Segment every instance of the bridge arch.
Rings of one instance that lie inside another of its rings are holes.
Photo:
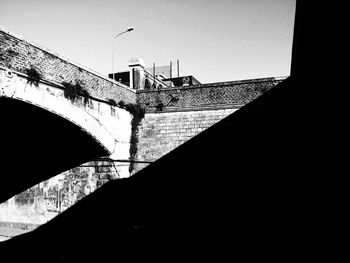
[[[119,126],[130,122],[131,118],[129,113],[122,109],[114,110],[114,114],[121,115],[114,118],[115,122],[110,121],[112,112],[111,106],[106,103],[96,103],[86,107],[77,103],[73,103],[64,97],[63,90],[56,87],[51,83],[43,81],[37,86],[29,84],[25,75],[0,68],[0,105],[1,117],[0,139],[2,143],[0,160],[6,165],[1,173],[5,176],[1,176],[2,184],[15,185],[17,194],[22,191],[33,185],[80,164],[102,156],[112,156],[123,147],[129,149],[130,132],[118,133]],[[0,192],[0,203],[13,196],[14,189],[5,190]],[[131,129],[127,126],[126,131]]]
[[[111,131],[109,131],[105,124],[100,121],[100,105],[98,105],[98,109],[94,109],[87,106],[83,106],[77,103],[73,103],[64,97],[64,93],[62,89],[53,88],[51,83],[51,85],[46,82],[42,82],[37,86],[28,83],[27,78],[23,76],[19,76],[11,71],[0,70],[0,96],[2,96],[22,101],[44,109],[65,119],[75,124],[88,134],[106,150],[110,154],[114,154],[116,146],[118,142],[118,136]],[[112,107],[108,105],[107,107]]]

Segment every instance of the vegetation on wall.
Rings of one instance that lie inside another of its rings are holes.
[[[160,89],[158,89],[156,95],[157,93],[156,99],[155,97],[156,101],[156,106],[155,104],[156,111],[163,111],[165,105],[164,104],[160,98]]]
[[[179,98],[176,97],[171,94],[169,94],[170,97],[169,101],[166,102],[166,104],[163,103],[159,97],[159,94],[156,98],[156,106],[155,104],[156,111],[163,111],[166,106],[167,108],[170,104],[174,104],[179,101]]]
[[[16,51],[10,48],[6,49],[7,48],[0,47],[0,62],[2,62],[7,63],[12,61],[15,57],[19,55],[20,54]]]
[[[64,93],[64,97],[68,99],[73,103],[78,96],[79,96],[83,97],[84,105],[85,105],[88,103],[90,94],[89,93],[83,86],[78,83],[74,84],[69,83],[65,82],[62,82],[62,84],[65,88]]]
[[[129,172],[131,173],[134,169],[134,162],[137,151],[138,137],[138,128],[141,122],[145,115],[145,109],[141,106],[137,104],[127,103],[123,101],[119,101],[116,105],[128,111],[132,114],[133,117],[131,123],[131,128],[130,149],[129,151],[130,155],[130,161]]]
[[[8,49],[7,52],[9,56],[14,57],[20,54],[16,51],[11,49]]]
[[[266,85],[261,85],[263,84],[259,83],[255,85],[253,90],[254,90],[259,93],[261,93],[261,94],[265,92],[269,89]]]
[[[157,103],[155,107],[156,109],[156,111],[163,111],[165,105],[160,101],[157,101]]]
[[[33,67],[28,68],[30,69],[25,69],[25,72],[28,76],[27,84],[28,82],[30,85],[35,84],[33,85],[38,86],[40,81],[42,78],[41,74]]]
[[[10,60],[19,55],[20,54],[16,51],[10,48],[9,48],[5,50],[1,50],[1,54],[2,52],[1,56],[3,59]]]
[[[125,105],[124,101],[119,101],[118,104],[119,107],[124,108],[125,106]]]
[[[117,103],[114,101],[116,100],[110,99],[109,98],[108,103],[112,106],[117,106]]]

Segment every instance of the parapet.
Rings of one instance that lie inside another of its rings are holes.
[[[66,58],[42,46],[0,27],[0,66],[24,73],[28,69],[35,68],[45,80],[60,84],[64,82],[74,84],[78,83],[86,89],[90,95],[99,99],[107,101],[111,99],[117,102],[122,100],[127,103],[135,103],[136,99],[135,91],[123,84],[113,80]]]

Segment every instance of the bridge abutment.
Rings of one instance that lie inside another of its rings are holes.
[[[92,161],[71,169],[40,183],[21,193],[11,198],[0,205],[0,221],[7,224],[19,223],[23,225],[38,225],[43,224],[50,220],[96,190],[108,181],[122,178],[128,176],[128,164],[113,163],[108,161]]]
[[[93,140],[97,141],[109,153],[108,158],[126,160],[130,159],[130,143],[132,114],[128,111],[106,101],[90,98],[84,103],[84,97],[78,97],[73,101],[66,98],[64,87],[52,82],[41,80],[35,85],[28,81],[29,77],[22,73],[0,67],[0,97],[23,102],[45,110],[58,118],[63,118],[77,126]],[[42,224],[48,221],[94,191],[108,181],[129,176],[129,163],[116,163],[106,160],[97,160],[84,163],[36,185],[25,191],[11,198],[0,205],[0,221],[4,222],[26,224]],[[67,137],[71,136],[63,127],[60,136]],[[67,145],[67,151],[71,151],[76,145]],[[37,169],[41,170],[40,157],[36,157],[39,164]],[[25,156],[22,158],[33,158],[33,156]],[[54,135],[51,140],[55,140]],[[61,160],[52,160],[56,162]]]

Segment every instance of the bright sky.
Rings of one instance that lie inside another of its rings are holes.
[[[115,66],[117,71],[127,70],[130,57],[141,57],[145,62],[147,67],[152,67],[153,62],[158,66],[167,65],[172,61],[180,60],[180,71],[193,75],[203,83],[289,75],[295,10],[295,0],[144,0],[0,0],[0,25],[15,33],[42,45],[89,68],[106,75],[112,71],[112,43],[114,36],[130,27],[135,27],[134,31],[122,35],[115,39]]]

